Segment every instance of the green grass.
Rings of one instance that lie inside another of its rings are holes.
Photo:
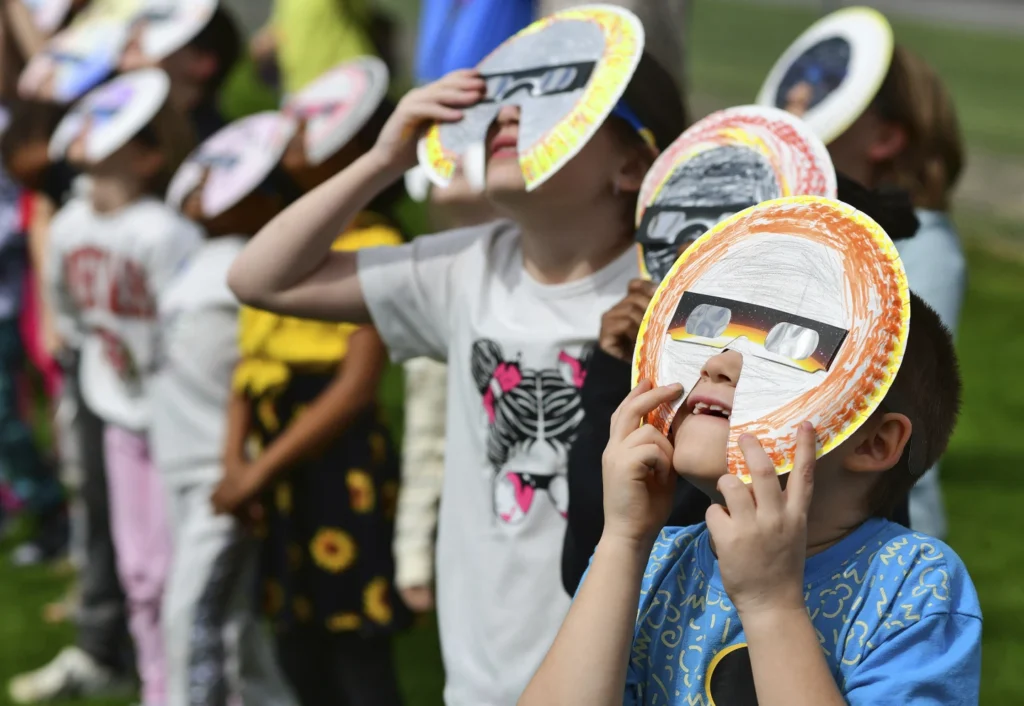
[[[1024,122],[1018,118],[1024,111],[1024,91],[1017,90],[1024,80],[1024,37],[968,31],[955,27],[894,21],[896,41],[919,53],[939,71],[954,97],[968,142],[995,152],[1024,155]],[[809,9],[752,5],[732,0],[707,0],[694,3],[689,49],[691,85],[697,93],[716,97],[734,104],[752,103],[764,78],[779,55],[819,14]]]
[[[942,471],[949,510],[952,544],[965,561],[977,586],[985,616],[982,704],[1024,703],[1024,682],[1019,677],[1019,666],[1024,660],[1024,561],[1024,512],[1024,481],[1015,471],[1017,462],[1024,457],[1024,439],[1018,423],[1024,416],[1024,377],[1018,367],[1024,356],[1024,261],[1001,257],[980,246],[981,235],[996,232],[1007,238],[1024,226],[995,222],[974,213],[959,219],[968,244],[970,287],[959,339],[965,393],[963,415]],[[44,626],[39,616],[43,604],[60,596],[66,582],[45,569],[16,570],[0,563],[0,685],[13,673],[38,666],[74,637],[70,627]],[[400,639],[399,660],[402,682],[412,706],[440,705],[442,674],[434,624],[428,620]],[[401,414],[400,377],[390,376],[384,387],[389,413],[397,421]],[[108,706],[100,702],[90,702],[85,706]],[[5,704],[6,694],[0,692],[0,704]]]

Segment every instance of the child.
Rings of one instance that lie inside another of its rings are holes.
[[[242,361],[238,366],[230,405],[226,477],[213,496],[219,511],[243,514],[254,499],[264,499],[259,534],[263,536],[260,574],[265,610],[275,629],[280,664],[303,706],[344,703],[387,706],[401,704],[392,652],[392,635],[407,624],[409,615],[394,591],[391,547],[399,477],[398,460],[376,399],[386,360],[383,346],[374,327],[287,317],[244,307],[239,326]],[[284,107],[303,122],[284,154],[283,169],[300,188],[313,190],[368,150],[389,112],[383,104],[350,141],[317,165],[308,153],[307,130],[315,127],[302,106],[305,94],[299,94]],[[349,253],[368,247],[399,245],[403,239],[389,219],[397,193],[388,193],[360,212],[333,242],[334,252]],[[316,92],[317,106],[330,97]],[[330,96],[345,103],[345,95]]]
[[[174,556],[163,605],[168,677],[166,706],[184,706],[191,703],[226,704],[231,693],[242,698],[242,703],[287,706],[293,702],[279,673],[269,642],[251,607],[257,548],[233,518],[216,515],[209,499],[224,474],[225,427],[224,416],[237,359],[238,302],[227,288],[227,270],[247,239],[283,207],[282,197],[273,187],[272,175],[287,139],[289,124],[280,114],[264,113],[232,124],[211,138],[187,161],[170,187],[169,200],[176,203],[184,196],[184,213],[206,230],[208,240],[167,287],[159,304],[162,362],[153,382],[151,439],[154,459],[170,492],[169,510],[174,536]],[[230,201],[212,201],[208,196],[223,197],[226,182],[233,190]],[[246,185],[266,176],[264,188]]]
[[[170,80],[158,70],[148,70],[125,75],[93,92],[64,121],[54,137],[53,152],[67,156],[92,179],[87,195],[72,199],[54,218],[51,231],[51,262],[47,274],[59,319],[68,321],[81,336],[80,382],[85,403],[105,423],[104,446],[110,501],[110,522],[116,550],[118,572],[127,597],[130,624],[146,706],[165,704],[164,655],[159,607],[171,556],[170,530],[166,518],[166,495],[160,478],[152,463],[147,436],[150,414],[150,388],[158,338],[157,307],[170,280],[202,242],[199,230],[157,198],[193,143],[187,123],[166,103]]]
[[[783,484],[776,479],[775,465],[753,436],[742,435],[739,444],[753,480],[750,488],[726,471],[725,444],[708,444],[697,414],[680,411],[669,437],[641,422],[657,406],[681,397],[682,385],[654,388],[643,380],[617,410],[604,460],[606,524],[590,568],[552,649],[519,704],[651,704],[738,703],[827,705],[897,703],[976,704],[980,682],[981,616],[977,596],[962,561],[945,544],[882,519],[906,494],[915,479],[943,450],[955,424],[960,386],[953,344],[936,314],[914,295],[910,295],[911,325],[903,363],[881,407],[847,440],[815,463],[815,429],[805,421],[798,432],[793,469]],[[729,349],[706,360],[691,396],[721,401],[729,413],[746,356]],[[669,512],[676,473],[720,503],[707,512],[707,524],[661,529]]]
[[[963,148],[955,108],[950,95],[935,71],[911,51],[897,44],[889,71],[873,103],[848,129],[828,146],[836,167],[870,188],[894,185],[911,193],[921,226],[915,237],[897,243],[912,290],[933,308],[955,337],[966,290],[966,262],[955,226],[949,218],[951,195],[964,165]],[[939,478],[938,464],[921,478],[910,494],[910,519],[912,528],[942,539],[947,529]]]
[[[569,454],[568,471],[570,501],[562,560],[562,584],[569,595],[574,595],[603,530],[603,490],[600,477],[600,455],[608,444],[609,420],[630,390],[630,367],[639,327],[656,288],[656,283],[639,279],[630,282],[628,295],[603,316],[598,344],[588,363],[586,379],[581,390],[581,399],[586,414]],[[838,199],[867,214],[880,224],[898,246],[914,236],[919,225],[908,196],[904,192],[881,193],[867,190],[843,174],[838,174]],[[669,526],[684,526],[700,522],[710,504],[708,498],[688,482],[677,485]],[[901,503],[892,519],[904,525],[908,523],[906,505]]]
[[[642,178],[656,154],[643,135],[666,147],[684,128],[683,108],[670,76],[645,54],[625,93],[622,106],[562,169],[535,191],[526,192],[515,149],[521,115],[517,106],[503,106],[488,134],[487,195],[511,219],[423,238],[401,248],[369,250],[357,255],[328,252],[333,233],[352,219],[369,200],[415,164],[416,133],[430,120],[456,121],[484,96],[485,82],[476,71],[460,71],[406,95],[372,149],[339,175],[286,211],[254,239],[233,268],[228,282],[245,302],[283,312],[376,323],[395,360],[426,355],[449,363],[448,435],[437,547],[438,605],[448,704],[511,704],[542,657],[568,604],[558,582],[558,549],[564,530],[564,454],[580,420],[581,361],[597,335],[600,314],[618,300],[638,271],[631,218]]]
[[[219,4],[206,24],[194,27],[194,34],[185,45],[165,55],[147,55],[143,50],[140,39],[147,22],[183,22],[172,14],[169,18],[149,20],[144,18],[137,23],[132,38],[121,60],[121,71],[129,71],[154,65],[169,74],[172,82],[171,103],[191,120],[198,140],[206,140],[225,125],[218,103],[220,90],[239,57],[241,38],[238,28],[228,11]]]

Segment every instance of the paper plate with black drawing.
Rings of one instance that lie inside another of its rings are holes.
[[[71,0],[21,0],[30,11],[35,25],[44,35],[49,35],[55,32],[64,22],[71,8]]]
[[[419,145],[419,160],[433,184],[447,186],[461,163],[471,184],[482,187],[485,155],[484,145],[488,130],[504,105],[518,105],[521,109],[517,150],[527,191],[538,188],[584,147],[618,103],[639,63],[644,47],[644,26],[630,11],[612,5],[583,5],[537,21],[503,43],[477,66],[486,81],[486,95],[480,103],[463,111],[464,117],[458,122],[433,125]]]
[[[786,50],[773,67],[759,93],[757,103],[786,110],[804,119],[826,144],[842,134],[868,107],[879,91],[891,64],[894,47],[893,32],[886,18],[876,10],[865,7],[851,7],[832,13],[811,26]]]
[[[634,358],[633,383],[646,378],[656,385],[683,384],[685,396],[652,412],[646,421],[667,434],[679,414],[679,423],[728,423],[727,457],[730,471],[750,482],[737,441],[746,432],[758,438],[780,474],[790,471],[799,423],[809,419],[817,429],[820,457],[843,442],[866,421],[886,395],[902,362],[909,330],[910,296],[903,265],[891,240],[876,222],[849,206],[823,197],[797,196],[765,202],[734,215],[705,233],[682,255],[659,286],[640,327]],[[705,410],[692,393],[703,388],[701,373],[709,359],[727,349],[742,354],[742,364],[731,405]],[[720,420],[696,420],[703,412]]]
[[[218,6],[218,0],[146,0],[133,21],[133,36],[137,38],[142,55],[151,61],[160,61],[188,44],[208,25]]]
[[[321,164],[340,150],[354,138],[378,109],[387,94],[390,78],[386,64],[377,57],[365,56],[344,63],[332,69],[296,94],[287,98],[282,109],[284,113],[305,127],[305,148],[308,161],[315,166]]]
[[[794,195],[813,195],[835,198],[837,190],[836,175],[827,149],[806,124],[784,111],[762,106],[744,106],[717,112],[694,124],[660,155],[648,173],[641,188],[636,218],[642,273],[659,283],[685,248],[721,220],[763,201]]]
[[[36,54],[28,63],[19,80],[19,93],[24,98],[64,104],[73,102],[104,80],[115,70],[128,38],[128,24],[117,19],[102,18],[86,23],[76,24],[54,35],[47,43],[44,49]]]
[[[58,160],[67,156],[74,143],[83,140],[81,156],[86,162],[94,164],[103,161],[124,146],[152,121],[166,102],[170,84],[167,74],[155,69],[145,69],[120,76],[90,92],[68,113],[59,125],[50,142],[51,159]]]
[[[205,141],[185,162],[172,180],[166,198],[171,205],[181,208],[185,200],[198,188],[202,187],[201,200],[203,216],[214,219],[236,205],[259,187],[276,168],[289,142],[295,134],[296,126],[293,120],[276,111],[268,111],[244,118],[227,126]]]

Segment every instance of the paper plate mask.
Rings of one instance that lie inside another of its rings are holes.
[[[21,0],[31,13],[36,27],[46,35],[50,35],[59,28],[68,14],[71,4],[71,0]]]
[[[236,205],[260,186],[275,169],[296,130],[294,122],[275,110],[254,115],[232,123],[205,141],[185,162],[172,180],[167,195],[168,203],[180,209],[188,196],[202,184],[201,204],[204,217],[215,218]]]
[[[419,145],[419,161],[432,182],[443,187],[449,185],[457,165],[462,162],[469,183],[482,188],[487,132],[504,105],[520,105],[518,145],[519,160],[527,190],[533,190],[547,180],[582,149],[618,103],[640,61],[644,45],[644,28],[635,15],[621,8],[607,5],[586,5],[563,11],[538,21],[508,39],[477,66],[486,81],[486,95],[480,103],[463,111],[465,117],[459,122],[434,125]]]
[[[283,108],[284,114],[300,123],[306,122],[305,147],[307,160],[314,166],[321,164],[335,154],[351,140],[374,114],[387,94],[389,82],[389,74],[386,64],[378,58],[366,56],[347,62],[329,71],[295,95],[286,98]]]
[[[712,114],[690,127],[658,159],[647,174],[641,189],[637,212],[637,240],[640,249],[642,273],[656,282],[663,280],[682,249],[720,221],[742,210],[767,200],[794,195],[837,196],[836,175],[826,147],[810,130],[808,126],[784,111],[765,107],[750,106],[729,109]]]
[[[66,115],[55,131],[50,143],[50,157],[55,161],[64,157],[75,141],[84,137],[84,157],[90,163],[101,162],[126,144],[151,122],[165,103],[169,90],[169,79],[163,72],[155,69],[146,69],[123,75],[92,91]]]
[[[750,482],[736,441],[744,432],[757,436],[780,474],[791,470],[798,424],[808,419],[817,427],[820,457],[844,441],[872,414],[889,389],[902,361],[909,328],[909,292],[903,267],[892,241],[874,221],[845,204],[819,197],[797,196],[763,203],[733,216],[705,234],[681,256],[656,292],[640,328],[634,360],[633,382],[648,378],[656,385],[681,383],[689,396],[707,360],[729,348],[743,354],[743,364],[729,417],[730,430],[727,453],[730,471]],[[666,433],[685,400],[655,409],[647,421]]]
[[[853,7],[838,11],[820,20],[803,33],[783,54],[772,69],[760,91],[757,103],[784,109],[806,120],[817,135],[827,143],[839,136],[866,110],[877,94],[890,67],[894,48],[893,30],[884,16],[875,10],[864,7]]]
[[[24,98],[48,101],[63,104],[73,102],[102,81],[114,71],[128,38],[128,28],[124,22],[114,19],[101,19],[83,23],[77,23],[53,36],[44,48],[29,61],[19,80],[19,92]]]
[[[151,61],[160,61],[188,44],[208,25],[217,8],[219,0],[147,0],[134,20],[133,32],[137,32],[141,53]]]

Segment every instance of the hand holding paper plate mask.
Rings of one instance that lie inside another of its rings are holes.
[[[386,64],[378,58],[366,56],[346,62],[329,71],[298,93],[285,99],[282,112],[300,125],[304,140],[306,160],[310,166],[319,166],[339,151],[352,140],[374,115],[386,96],[389,83],[389,74]]]
[[[485,98],[479,103],[463,111],[462,121],[433,125],[419,144],[419,162],[432,182],[443,187],[449,184],[457,166],[461,163],[468,182],[476,188],[483,189],[485,153],[484,145],[488,131],[504,105],[519,105],[518,147],[519,161],[527,191],[538,188],[584,147],[617,105],[640,61],[644,44],[643,26],[632,13],[611,5],[583,5],[537,21],[503,43],[477,66],[487,84]]]
[[[147,64],[161,61],[188,44],[207,26],[217,9],[219,0],[145,0],[131,23],[130,38],[121,67],[132,69]]]
[[[18,86],[19,94],[26,99],[65,104],[73,102],[105,79],[115,70],[128,37],[128,26],[119,19],[101,17],[90,22],[77,23],[53,36],[42,50],[30,59],[20,77]]]
[[[641,326],[634,358],[633,379],[649,379],[656,385],[682,383],[685,397],[652,413],[647,421],[666,434],[679,414],[681,426],[687,424],[696,401],[690,398],[709,360],[729,349],[743,358],[730,409],[717,413],[728,426],[727,458],[729,471],[750,482],[736,441],[745,432],[757,437],[781,474],[790,471],[799,423],[809,419],[817,428],[820,457],[847,439],[873,412],[885,396],[902,362],[909,328],[909,292],[902,264],[890,239],[874,221],[848,206],[825,198],[798,196],[762,203],[716,225],[682,255],[657,290]]]
[[[684,248],[721,220],[763,201],[792,195],[836,196],[836,176],[826,147],[803,123],[786,112],[771,108],[748,106],[716,112],[693,125],[662,153],[647,174],[641,189],[637,211],[637,240],[640,249],[642,273],[657,283],[662,281]]]
[[[885,17],[874,9],[863,7],[849,7],[831,14],[812,25],[786,50],[773,67],[759,93],[756,103],[786,110],[804,119],[818,136],[827,144],[843,133],[867,109],[878,93],[892,62],[894,41],[892,29]]]
[[[50,157],[56,161],[66,157],[78,163],[97,164],[105,160],[126,145],[150,123],[165,104],[169,90],[169,80],[163,72],[155,69],[148,69],[123,75],[93,90],[68,113],[57,128],[50,142]]]
[[[200,188],[201,219],[214,219],[233,208],[260,187],[275,170],[285,149],[295,133],[296,127],[293,121],[277,112],[269,111],[244,118],[227,126],[208,139],[187,158],[172,180],[168,190],[167,202],[180,210],[189,196]]]

